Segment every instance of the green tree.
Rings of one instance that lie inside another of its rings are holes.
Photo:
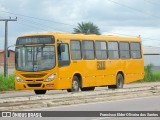
[[[77,28],[72,28],[74,29],[74,33],[78,33],[87,34],[95,34],[100,35],[100,31],[98,27],[98,26],[95,25],[91,22],[84,23],[82,22],[83,23],[78,23],[78,24]]]

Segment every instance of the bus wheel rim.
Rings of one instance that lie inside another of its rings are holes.
[[[121,78],[118,78],[118,85],[120,88],[121,84]]]
[[[122,87],[122,86],[123,82],[122,84],[123,78],[122,77],[118,77],[117,83],[118,87]]]
[[[78,82],[77,81],[73,81],[73,90],[76,91],[78,90]]]

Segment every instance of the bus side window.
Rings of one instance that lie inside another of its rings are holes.
[[[141,51],[141,47],[139,42],[131,42],[130,44],[131,50],[131,54],[133,59],[141,59],[142,57]]]
[[[59,66],[66,66],[70,64],[69,51],[69,49],[68,44],[59,44],[58,47],[58,60]]]

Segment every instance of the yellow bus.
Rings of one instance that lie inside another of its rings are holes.
[[[123,88],[123,84],[132,82],[138,80],[143,79],[144,75],[144,61],[141,41],[141,37],[130,38],[132,37],[125,37],[106,35],[89,35],[77,34],[55,33],[44,33],[42,34],[31,34],[20,36],[18,37],[16,42],[15,63],[15,84],[16,90],[33,90],[37,94],[45,94],[47,90],[66,90],[69,92],[76,92],[81,89],[83,91],[94,90],[95,87],[102,86],[107,86],[112,89],[119,88]]]

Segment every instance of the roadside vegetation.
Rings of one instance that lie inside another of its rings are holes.
[[[145,67],[145,75],[143,80],[139,80],[138,82],[155,82],[160,81],[160,71],[156,72],[152,72],[153,65],[151,64]],[[0,74],[0,91],[13,90],[15,89],[14,84],[14,74],[11,74],[7,76],[9,77],[4,77],[4,75],[2,74]]]
[[[139,81],[140,82],[155,82],[160,81],[160,71],[154,72],[152,70],[153,66],[154,65],[150,64],[148,65],[144,68],[145,70],[145,74],[144,79]]]
[[[14,74],[11,74],[7,76],[9,77],[4,77],[4,75],[2,74],[0,74],[0,91],[10,90],[14,90]]]

